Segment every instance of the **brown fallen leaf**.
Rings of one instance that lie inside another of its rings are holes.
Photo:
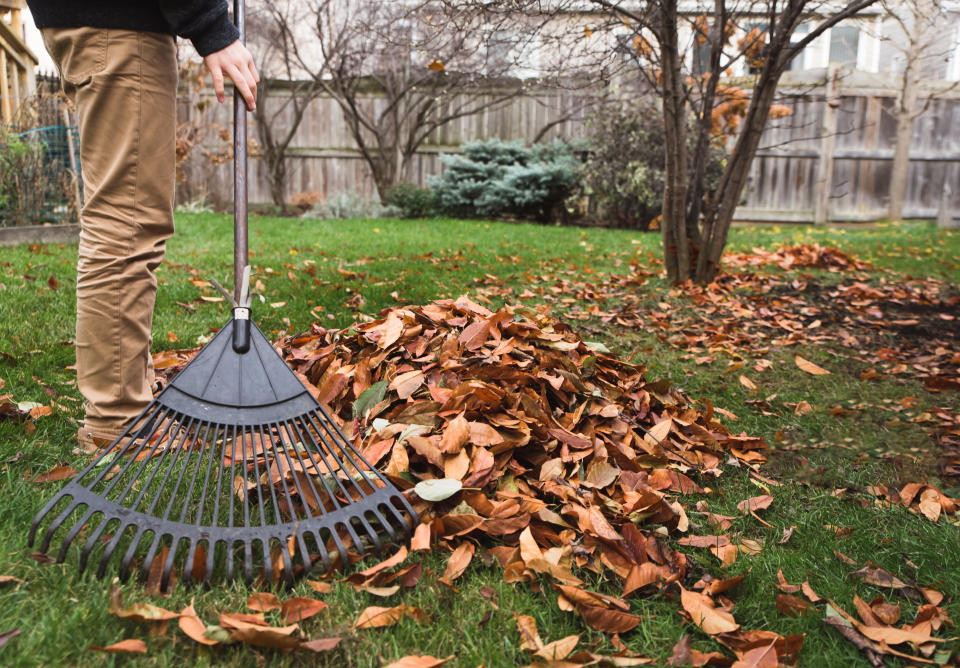
[[[768,645],[753,648],[745,652],[742,657],[731,666],[731,668],[777,668],[780,664],[776,649],[775,642]]]
[[[790,594],[778,594],[776,598],[776,607],[780,613],[788,616],[795,617],[808,614],[814,609],[812,604],[805,600]]]
[[[711,635],[732,632],[740,628],[730,613],[723,610],[715,609],[715,603],[707,596],[681,587],[681,602],[683,607],[691,617],[694,623],[706,633]]]
[[[742,512],[746,513],[767,508],[772,504],[774,498],[770,495],[762,495],[744,500],[737,504],[737,508]]]
[[[363,610],[354,624],[354,628],[379,628],[396,624],[403,616],[408,616],[420,622],[428,621],[426,614],[420,609],[402,604],[391,608],[374,606],[370,606]]]
[[[74,477],[78,472],[75,468],[63,465],[65,466],[58,466],[45,473],[38,476],[34,479],[34,482],[41,483],[60,481],[65,479]]]
[[[250,609],[263,612],[278,610],[282,607],[276,595],[269,593],[257,593],[252,595],[248,598],[247,605]]]
[[[199,643],[207,645],[214,645],[219,644],[218,641],[210,638],[205,635],[206,627],[196,612],[191,601],[191,604],[182,610],[178,622],[179,628],[190,638]]]
[[[390,663],[385,666],[385,668],[435,668],[444,664],[451,660],[456,655],[452,655],[442,659],[427,655],[409,655]]]
[[[813,375],[829,375],[830,372],[798,355],[795,355],[795,364],[802,370]]]
[[[882,668],[884,663],[882,654],[876,650],[870,642],[856,631],[853,627],[839,618],[829,616],[821,620],[826,624],[836,630],[863,653],[874,668]]]
[[[332,638],[320,638],[301,642],[300,647],[318,653],[332,650],[337,646],[342,639],[339,637],[334,637]]]
[[[463,574],[474,556],[475,548],[474,544],[469,542],[464,542],[452,553],[448,561],[444,574],[440,580],[449,586],[452,586],[452,582]]]
[[[576,604],[575,608],[577,612],[591,628],[607,633],[624,633],[633,629],[641,622],[643,618],[625,612],[597,605]]]
[[[517,628],[520,635],[520,649],[531,651],[539,651],[544,645],[539,635],[535,620],[532,616],[526,615],[515,615]]]
[[[300,640],[292,636],[293,632],[299,629],[297,624],[286,627],[271,627],[251,625],[231,630],[230,635],[232,640],[255,646],[289,651],[296,648],[302,644]]]
[[[327,594],[332,592],[332,585],[329,583],[320,581],[312,580],[306,580],[306,582],[310,587],[314,591],[321,594]]]
[[[430,549],[431,530],[429,525],[425,523],[422,523],[417,526],[411,539],[410,547],[411,551],[429,551]]]
[[[404,561],[408,555],[408,551],[405,546],[401,546],[399,550],[395,554],[374,566],[359,572],[360,576],[369,577],[378,573],[388,568],[398,565]]]
[[[287,600],[283,603],[281,609],[281,617],[286,624],[289,624],[301,621],[317,614],[329,606],[327,603],[312,598],[304,597],[298,597]]]
[[[691,654],[692,646],[692,639],[690,635],[684,634],[673,648],[671,656],[666,664],[669,666],[688,666],[692,665],[692,658]]]
[[[87,650],[101,651],[113,653],[138,653],[143,654],[147,653],[147,646],[143,640],[135,639],[127,639],[106,647],[94,646],[88,646]]]
[[[178,618],[179,614],[148,603],[135,603],[125,607],[122,604],[120,587],[113,585],[110,590],[108,611],[117,617],[139,621],[164,621]]]
[[[580,634],[569,636],[547,644],[534,653],[535,656],[549,662],[552,661],[561,661],[571,654],[580,640]]]
[[[19,628],[15,628],[8,631],[0,632],[0,650],[6,645],[9,640],[18,636],[21,632]]]

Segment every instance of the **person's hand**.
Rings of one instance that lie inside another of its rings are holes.
[[[216,96],[219,102],[223,103],[225,99],[224,88],[224,76],[230,78],[246,102],[248,109],[252,112],[256,107],[257,84],[260,80],[252,56],[243,44],[238,39],[226,47],[205,57],[204,62],[212,77]]]

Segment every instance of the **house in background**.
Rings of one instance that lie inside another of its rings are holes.
[[[23,99],[32,94],[36,84],[35,73],[39,60],[26,43],[26,32],[22,13],[26,8],[25,0],[0,0],[0,121],[7,126],[12,123]]]

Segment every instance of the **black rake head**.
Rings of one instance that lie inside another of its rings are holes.
[[[33,521],[28,540],[32,547],[45,517],[52,517],[41,537],[40,551],[47,552],[56,535],[62,539],[56,561],[65,561],[71,544],[79,537],[84,540],[78,564],[82,573],[91,560],[99,561],[96,574],[102,578],[113,555],[123,552],[119,576],[125,580],[137,566],[144,577],[162,561],[161,588],[166,589],[174,571],[184,580],[233,579],[239,571],[248,582],[261,574],[268,584],[282,579],[289,584],[319,564],[325,569],[348,562],[348,552],[382,551],[385,543],[402,541],[417,523],[417,515],[403,495],[353,447],[338,425],[283,361],[260,330],[247,320],[249,349],[243,353],[235,352],[236,319],[233,327],[224,327],[147,407],[132,425],[42,508]]]

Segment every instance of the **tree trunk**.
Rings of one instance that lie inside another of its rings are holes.
[[[691,278],[689,243],[686,227],[687,171],[686,123],[687,110],[681,71],[681,56],[679,52],[677,17],[677,0],[664,0],[660,3],[661,29],[659,37],[661,52],[662,101],[665,129],[664,137],[665,149],[664,193],[661,221],[665,262],[668,278],[671,282],[681,282]]]
[[[720,260],[727,241],[728,233],[743,189],[774,99],[779,78],[779,68],[769,63],[762,72],[752,93],[743,128],[725,168],[711,209],[715,213],[704,223],[704,242],[697,264],[695,280],[701,283],[708,283],[714,279],[720,267]]]
[[[907,56],[896,112],[896,135],[889,189],[889,202],[888,217],[892,220],[901,220],[906,192],[912,130],[918,102],[919,74],[919,65],[914,53],[910,52]]]

